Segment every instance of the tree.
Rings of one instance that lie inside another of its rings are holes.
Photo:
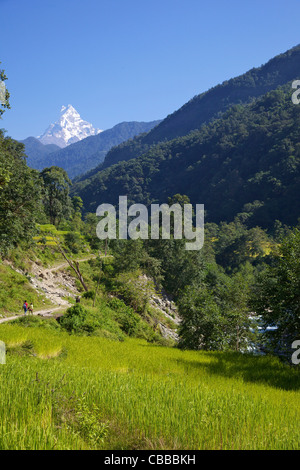
[[[12,247],[22,242],[26,242],[30,241],[35,230],[35,224],[40,206],[40,196],[41,186],[38,177],[38,172],[29,168],[26,164],[24,152],[24,145],[14,140],[9,137],[5,137],[4,132],[0,129],[0,255],[6,255]],[[10,110],[9,99],[9,93],[7,89],[1,85],[1,89],[5,88],[3,101],[3,96],[1,96],[0,107],[0,119],[6,108]],[[7,79],[4,70],[0,69],[0,83],[3,84]]]
[[[95,213],[87,213],[84,217],[84,223],[82,227],[82,232],[84,235],[92,250],[100,250],[104,249],[105,243],[108,241],[101,240],[97,237],[96,230],[97,224],[99,221],[99,219]]]
[[[253,307],[257,314],[261,315],[264,327],[271,326],[276,327],[271,344],[273,350],[276,349],[283,353],[289,351],[293,341],[300,338],[300,265],[299,261],[300,257],[300,232],[299,228],[294,228],[282,241],[278,248],[277,252],[273,252],[273,263],[263,272],[257,277],[257,283],[252,302]]]
[[[253,270],[251,264],[247,264],[232,276],[226,275],[221,268],[216,265],[208,266],[203,281],[199,284],[195,284],[186,288],[183,294],[178,300],[179,313],[182,319],[179,331],[180,340],[179,344],[181,348],[212,350],[224,350],[247,351],[250,342],[254,341],[254,335],[251,329],[251,322],[249,312],[249,300],[250,292],[253,281]]]
[[[62,246],[60,242],[59,238],[54,236],[53,238],[55,239],[57,249],[58,249],[75,273],[83,287],[86,293],[88,290],[88,288],[85,282],[79,266],[79,262],[75,260],[71,260]]]
[[[81,198],[82,197],[77,196],[73,196],[71,200],[72,200],[73,210],[74,208],[75,213],[77,213],[81,214],[81,211],[83,206],[83,202]]]
[[[71,182],[65,170],[55,166],[45,169],[39,174],[43,182],[43,201],[46,213],[50,220],[50,223],[57,226],[63,218],[67,218],[71,215],[72,205],[69,193]]]
[[[179,330],[179,334],[180,338],[179,345],[182,349],[196,349],[215,350],[222,349],[222,318],[219,306],[217,304],[211,291],[209,291],[205,285],[197,288],[193,287],[188,287],[178,303],[179,313],[182,319]]]
[[[27,242],[31,240],[32,236],[35,232],[35,225],[40,208],[41,192],[41,186],[38,172],[32,169],[27,166],[24,153],[24,145],[8,137],[4,137],[4,132],[0,131],[0,250],[1,254],[6,254],[14,246],[22,242]]]

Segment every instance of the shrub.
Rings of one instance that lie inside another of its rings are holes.
[[[137,329],[137,327],[140,321],[140,317],[136,314],[132,308],[127,306],[123,301],[117,298],[111,298],[108,303],[110,308],[116,312],[116,319],[120,325],[122,331],[129,335],[134,335]]]
[[[91,332],[95,329],[93,325],[89,322],[87,317],[89,312],[82,306],[77,304],[69,308],[65,314],[61,317],[60,322],[61,327],[65,329],[69,332],[73,332],[77,333],[84,332]]]
[[[60,320],[61,326],[69,332],[82,335],[89,335],[104,336],[116,340],[124,341],[124,335],[118,323],[111,318],[111,311],[104,306],[100,311],[96,309],[87,309],[81,305],[77,304],[69,308]]]

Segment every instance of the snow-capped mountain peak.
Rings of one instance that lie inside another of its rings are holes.
[[[41,136],[37,137],[42,144],[55,144],[63,148],[69,145],[92,135],[95,135],[103,131],[95,128],[89,122],[82,120],[80,115],[70,103],[68,106],[62,106],[61,108],[59,120],[53,124],[51,124]]]

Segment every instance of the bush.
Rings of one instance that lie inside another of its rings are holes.
[[[112,298],[108,303],[109,307],[116,312],[116,319],[120,325],[122,331],[129,335],[134,335],[137,329],[137,327],[140,321],[140,317],[136,314],[132,308],[127,306],[123,301],[117,298]]]
[[[108,337],[115,340],[124,340],[124,335],[120,328],[119,324],[111,318],[111,311],[105,306],[102,307],[101,311],[92,308],[88,309],[78,304],[69,308],[66,313],[60,320],[61,326],[70,333]]]
[[[88,318],[88,311],[82,306],[77,304],[69,308],[65,314],[61,317],[60,322],[61,327],[65,329],[69,332],[82,333],[90,333],[94,331],[95,327],[92,322]]]

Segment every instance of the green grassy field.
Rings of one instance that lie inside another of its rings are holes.
[[[298,369],[285,366],[275,358],[247,356],[233,353],[182,351],[176,349],[150,344],[143,340],[128,338],[124,342],[111,341],[105,338],[74,336],[53,328],[50,322],[47,327],[23,327],[11,324],[0,324],[0,339],[5,342],[7,350],[6,364],[0,365],[0,449],[220,449],[299,449],[300,438],[299,433],[300,404],[299,397],[300,377]]]

